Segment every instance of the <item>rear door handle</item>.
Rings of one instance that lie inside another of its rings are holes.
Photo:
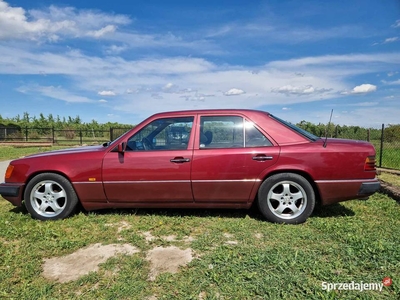
[[[251,159],[258,161],[264,161],[271,160],[274,158],[271,156],[267,156],[263,154],[259,154],[261,155],[252,156],[254,157]]]
[[[171,158],[170,162],[177,163],[181,163],[190,162],[190,159],[188,158],[180,157],[176,157],[172,159]]]

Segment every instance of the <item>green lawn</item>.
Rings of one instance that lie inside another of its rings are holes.
[[[355,299],[397,299],[400,295],[400,205],[393,200],[381,194],[376,194],[367,201],[352,201],[317,209],[305,224],[293,226],[272,224],[264,221],[256,211],[143,210],[118,210],[85,214],[80,213],[66,220],[53,222],[42,222],[31,219],[24,209],[14,207],[1,198],[0,205],[0,296],[9,299],[144,299],[153,295],[160,299],[334,299],[338,298]],[[113,243],[122,244],[128,243],[140,249],[139,254],[115,256],[100,266],[99,271],[88,274],[75,281],[60,283],[46,279],[41,275],[43,259],[69,254],[81,248],[96,243],[109,244]],[[148,281],[149,263],[145,258],[148,251],[154,247],[175,245],[182,249],[191,248],[195,254],[195,259],[175,274],[160,274],[155,281]],[[380,283],[384,277],[391,277],[394,283],[381,291],[326,291],[322,289],[322,282],[333,283]],[[146,242],[143,232],[150,232],[156,239]],[[174,242],[161,237],[170,235],[178,236]],[[118,224],[125,224],[125,228],[118,233]],[[185,235],[193,240],[184,240]],[[227,243],[230,239],[237,243]]]
[[[32,154],[48,151],[61,149],[69,147],[73,147],[71,146],[46,146],[24,147],[4,146],[0,146],[0,161],[3,160],[15,159],[21,157]]]
[[[382,173],[378,176],[379,178],[380,179],[391,184],[400,188],[400,175],[390,173],[386,172],[380,172]]]
[[[400,144],[398,143],[384,143],[383,148],[382,156],[381,167],[386,168],[388,168],[400,170]],[[375,142],[373,143],[377,152],[376,155],[376,160],[378,166],[380,162],[380,142]]]
[[[199,210],[116,210],[87,213],[81,212],[68,219],[54,222],[42,222],[31,219],[24,208],[16,208],[0,197],[0,299],[197,299],[400,299],[400,204],[382,194],[376,194],[367,201],[356,200],[317,209],[305,224],[293,226],[272,224],[264,221],[256,210],[245,211]],[[82,248],[96,243],[109,244],[129,244],[138,248],[141,252],[131,255],[118,255],[101,264],[98,271],[85,275],[77,280],[61,283],[47,279],[42,274],[44,260],[70,254]],[[146,259],[147,253],[155,247],[177,246],[181,249],[191,248],[195,258],[175,274],[165,273],[158,276],[155,281],[149,281],[150,264]],[[384,277],[389,277],[394,281],[390,287],[383,287],[382,291],[327,291],[322,289],[322,283],[380,283]],[[9,149],[0,147],[0,159],[9,159],[37,152],[37,148],[17,148]],[[155,239],[147,242],[144,232],[150,233]],[[385,176],[385,180],[397,181],[398,177]],[[176,241],[164,237],[172,235],[176,236]]]

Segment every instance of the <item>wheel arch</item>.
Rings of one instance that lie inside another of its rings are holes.
[[[304,170],[295,169],[287,168],[289,169],[284,169],[274,170],[268,173],[263,176],[260,183],[255,191],[254,190],[255,194],[252,202],[257,202],[258,195],[258,191],[265,180],[270,177],[277,174],[287,173],[291,173],[299,175],[305,178],[311,185],[315,194],[315,198],[317,203],[320,203],[321,200],[319,190],[313,178],[309,173]]]
[[[32,173],[28,176],[26,181],[23,187],[22,193],[22,197],[24,198],[26,188],[28,184],[32,179],[38,175],[45,173],[57,174],[58,175],[62,176],[71,183],[71,185],[75,192],[78,197],[78,201],[80,204],[80,200],[73,183],[72,182],[68,176],[64,173],[59,171],[53,170],[39,170]],[[26,200],[25,199],[21,199],[24,200]]]

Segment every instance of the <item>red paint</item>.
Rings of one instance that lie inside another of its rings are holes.
[[[21,186],[18,196],[2,196],[13,204],[19,206],[22,200],[24,187],[34,175],[44,172],[53,172],[61,174],[71,181],[83,206],[88,209],[98,209],[112,207],[202,207],[249,208],[256,197],[258,188],[269,175],[281,172],[292,172],[302,174],[311,182],[323,205],[368,196],[375,193],[376,189],[359,194],[362,183],[378,184],[374,168],[367,164],[375,155],[375,150],[372,144],[366,142],[336,139],[328,139],[326,148],[322,147],[324,140],[320,139],[313,141],[301,135],[273,119],[268,113],[250,110],[203,110],[162,113],[151,116],[107,147],[99,146],[77,148],[34,155],[12,161],[13,171],[0,187],[13,186]],[[200,146],[200,116],[223,116],[239,116],[253,123],[270,141],[272,146],[248,148],[229,148],[205,149]],[[123,153],[116,151],[132,136],[148,124],[159,118],[193,117],[193,124],[186,149],[170,150],[128,151]],[[253,159],[260,156],[268,157],[265,161]],[[171,162],[171,159],[188,160],[184,162]]]

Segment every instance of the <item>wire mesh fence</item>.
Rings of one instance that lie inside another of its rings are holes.
[[[3,127],[0,127],[0,142],[7,143],[48,143],[58,145],[80,145],[87,144],[91,145],[111,141],[117,138],[130,129],[126,128],[109,128],[109,130],[79,129],[74,129],[70,128],[60,130],[49,127],[50,128],[42,127],[27,127],[19,129]]]
[[[381,129],[369,129],[358,127],[351,127],[351,130],[343,130],[343,127],[337,126],[335,128],[334,135],[331,137],[340,138],[358,140],[364,140],[369,142],[373,144],[376,150],[376,159],[378,167],[394,169],[400,170],[400,132],[393,134],[389,134],[393,128],[392,126],[386,127],[383,123]]]
[[[61,130],[50,127],[46,128],[32,127],[19,128],[15,127],[0,127],[0,143],[44,143],[58,145],[93,145],[114,140],[130,129],[128,128],[109,128],[108,130],[80,129],[67,128]],[[385,127],[383,123],[381,129],[368,129],[355,126],[351,127],[341,126],[335,126],[332,130],[328,130],[329,134],[323,129],[313,133],[321,136],[328,135],[329,137],[368,141],[372,143],[376,149],[377,167],[396,169],[400,171],[400,125]]]

